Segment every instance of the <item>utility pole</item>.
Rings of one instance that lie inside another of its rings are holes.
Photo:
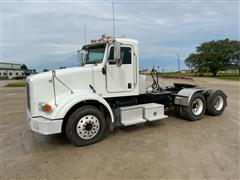
[[[84,24],[84,35],[85,45],[86,43],[86,37],[87,39],[86,34],[86,21]]]
[[[180,77],[180,61],[179,54],[177,54],[178,67],[178,77]]]

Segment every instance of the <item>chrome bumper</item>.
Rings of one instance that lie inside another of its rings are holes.
[[[47,135],[61,133],[62,129],[62,125],[63,121],[62,119],[52,120],[42,117],[31,117],[30,113],[28,111],[27,113],[27,118],[28,124],[31,130],[44,135]]]

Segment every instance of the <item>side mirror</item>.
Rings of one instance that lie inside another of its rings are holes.
[[[114,45],[114,61],[116,62],[117,66],[121,66],[122,62],[121,57],[121,52],[120,43],[119,42],[115,42]]]
[[[78,50],[77,53],[77,59],[80,66],[82,66],[86,63],[87,51],[82,49],[83,50]]]
[[[120,49],[120,43],[119,42],[115,42],[114,45],[114,59],[115,61],[120,59],[121,58]]]

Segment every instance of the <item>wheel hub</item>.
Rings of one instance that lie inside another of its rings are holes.
[[[223,108],[224,101],[222,96],[217,96],[216,100],[214,104],[216,110],[219,111]]]
[[[200,98],[196,98],[193,102],[192,105],[192,110],[193,114],[197,116],[201,114],[203,110],[203,102]]]
[[[82,117],[77,124],[76,130],[79,136],[84,139],[88,139],[92,138],[98,133],[100,124],[99,125],[99,120],[93,115],[87,115],[83,117]]]
[[[85,127],[86,132],[87,131],[91,131],[93,129],[93,125],[90,121],[90,123],[87,123]]]

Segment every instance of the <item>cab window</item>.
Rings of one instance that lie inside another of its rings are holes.
[[[105,49],[106,44],[101,44],[103,45],[99,45],[91,46],[87,49],[88,53],[87,52],[86,63],[84,64],[90,64],[101,63],[103,60]]]
[[[121,50],[121,54],[122,64],[131,64],[132,62],[132,49],[129,47],[121,47],[120,50]],[[113,60],[114,58],[114,49],[113,45],[110,49],[109,60]],[[115,64],[117,63],[113,61],[109,61],[109,63],[110,65]]]

